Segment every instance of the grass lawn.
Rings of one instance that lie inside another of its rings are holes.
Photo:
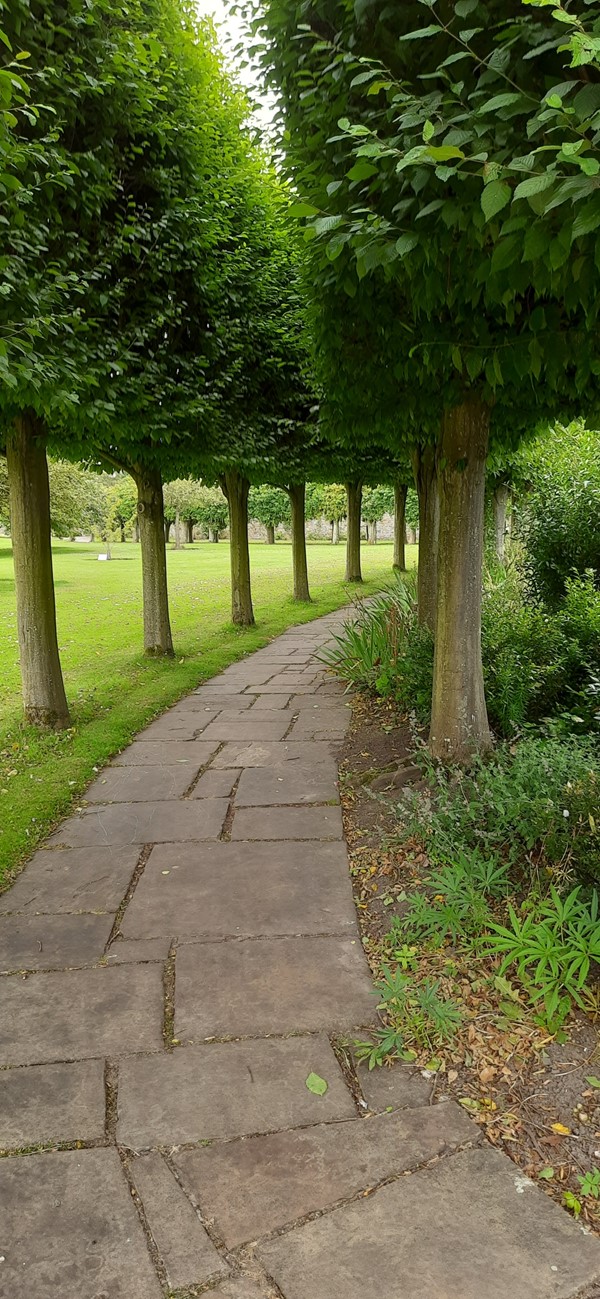
[[[194,543],[178,553],[169,548],[168,559],[172,623],[176,654],[175,661],[155,661],[143,657],[140,550],[134,543],[116,544],[110,564],[96,561],[102,545],[58,542],[53,545],[59,639],[65,681],[74,727],[65,733],[40,733],[22,723],[12,554],[9,539],[0,538],[0,882],[9,883],[13,872],[78,797],[99,768],[153,717],[232,661],[263,645],[291,624],[308,621],[349,602],[357,588],[343,583],[345,547],[322,543],[309,544],[309,570],[313,603],[309,606],[296,606],[291,598],[291,547],[286,543],[250,545],[256,627],[248,630],[234,628],[230,621],[229,544]],[[363,593],[370,593],[391,581],[392,543],[363,547]],[[416,547],[408,547],[408,562],[416,563]]]

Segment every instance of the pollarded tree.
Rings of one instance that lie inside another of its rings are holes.
[[[134,482],[130,475],[122,474],[113,480],[108,492],[107,526],[110,531],[118,530],[122,544],[126,541],[126,529],[137,517],[137,494]]]
[[[219,534],[227,528],[228,520],[228,507],[226,499],[219,487],[209,487],[202,485],[198,494],[197,521],[207,528],[209,541],[216,543],[219,541]]]
[[[523,12],[518,2],[483,4],[476,0],[379,8],[319,0],[308,6],[289,0],[267,0],[266,23],[272,44],[266,55],[282,88],[291,156],[300,190],[317,211],[312,227],[323,276],[335,275],[339,289],[368,277],[394,285],[406,343],[391,356],[402,408],[400,436],[417,443],[424,428],[427,443],[435,431],[440,507],[431,746],[435,756],[461,759],[491,743],[483,687],[480,638],[485,468],[490,443],[514,441],[543,414],[596,401],[598,277],[590,236],[581,232],[577,259],[570,260],[572,223],[563,231],[560,204],[545,208],[545,241],[527,239],[540,194],[555,183],[523,161],[524,124],[564,77],[564,55]],[[512,200],[509,218],[499,215]]]
[[[290,503],[285,491],[277,487],[262,485],[250,489],[248,506],[250,519],[254,519],[263,525],[266,530],[268,544],[275,544],[275,531],[279,525],[290,521]]]
[[[193,541],[193,524],[198,521],[201,485],[198,480],[190,478],[179,478],[171,481],[165,485],[163,492],[165,519],[168,523],[174,523],[175,535],[175,549],[183,549],[181,529],[182,522],[186,525],[188,543]]]
[[[332,544],[339,544],[340,536],[340,523],[347,517],[348,505],[346,491],[344,485],[333,483],[327,483],[323,486],[322,495],[322,513],[332,527]]]
[[[394,516],[395,508],[394,488],[379,485],[375,487],[366,487],[363,492],[362,509],[362,514],[369,526],[369,543],[376,544],[377,539],[377,525],[386,513]]]

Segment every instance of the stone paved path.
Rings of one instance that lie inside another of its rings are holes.
[[[0,1294],[10,1299],[157,1299],[173,1290],[183,1297],[206,1290],[223,1299],[364,1299],[561,1299],[599,1294],[600,1247],[500,1154],[482,1142],[479,1130],[455,1103],[432,1104],[427,1081],[407,1068],[356,1075],[345,1066],[340,1042],[373,1023],[376,1003],[356,926],[336,784],[335,746],[344,736],[351,714],[338,686],[327,679],[313,656],[342,618],[337,614],[293,630],[199,689],[150,726],[89,788],[84,809],[64,822],[0,902],[0,1173]],[[315,1095],[305,1084],[311,1072],[328,1082],[325,1095]]]

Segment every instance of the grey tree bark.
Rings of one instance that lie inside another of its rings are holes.
[[[439,497],[435,446],[427,444],[415,447],[411,456],[419,504],[419,545],[417,587],[418,591],[418,614],[420,623],[431,630],[435,631],[438,573],[439,528]]]
[[[291,507],[291,530],[293,573],[293,599],[299,602],[310,602],[305,527],[305,483],[291,484],[288,489]]]
[[[406,570],[405,547],[405,541],[406,529],[405,518],[406,502],[408,489],[407,485],[396,482],[394,486],[394,545],[393,568],[402,571]]]
[[[336,545],[339,544],[340,538],[340,521],[336,519],[332,521],[332,544]]]
[[[271,545],[275,545],[275,527],[271,523],[266,525],[266,538],[267,544]]]
[[[505,549],[508,532],[507,522],[508,508],[510,500],[510,488],[505,484],[499,484],[493,494],[493,504],[494,526],[495,549],[497,557],[501,563],[505,563]]]
[[[447,762],[466,762],[474,752],[484,752],[492,746],[484,692],[481,642],[482,569],[483,563],[485,472],[491,410],[481,402],[473,400],[446,411],[442,424],[439,448],[439,477],[440,511],[438,585],[430,746],[433,756]]]
[[[48,471],[42,424],[30,410],[16,418],[8,433],[6,449],[10,506],[11,528],[17,607],[17,625],[25,721],[38,726],[65,729],[71,724],[64,686],[58,646],[51,543],[50,502]]]
[[[362,491],[362,485],[360,481],[351,481],[346,484],[348,507],[347,526],[346,568],[345,581],[358,583],[362,582],[360,543]]]
[[[141,548],[143,592],[144,648],[146,655],[154,657],[170,657],[174,654],[169,611],[165,541],[167,534],[167,526],[164,516],[162,481],[160,470],[137,465],[130,469],[136,483],[138,495],[138,518]]]
[[[221,478],[221,486],[229,506],[230,557],[231,567],[232,619],[235,625],[250,626],[255,622],[252,603],[248,535],[248,497],[251,483],[236,470],[230,470]]]

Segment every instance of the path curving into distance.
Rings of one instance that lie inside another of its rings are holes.
[[[600,1295],[600,1246],[484,1140],[478,1128],[454,1102],[431,1103],[429,1083],[408,1067],[355,1074],[342,1047],[376,1020],[376,1002],[354,912],[338,795],[335,752],[350,722],[349,702],[313,656],[345,618],[339,613],[296,628],[207,683],[149,726],[89,787],[83,809],[62,824],[0,901],[0,1145],[0,1293],[12,1299],[155,1299],[175,1293],[181,1299],[206,1290],[220,1299],[396,1299],[572,1299]],[[311,1074],[328,1084],[322,1096],[306,1086]]]

